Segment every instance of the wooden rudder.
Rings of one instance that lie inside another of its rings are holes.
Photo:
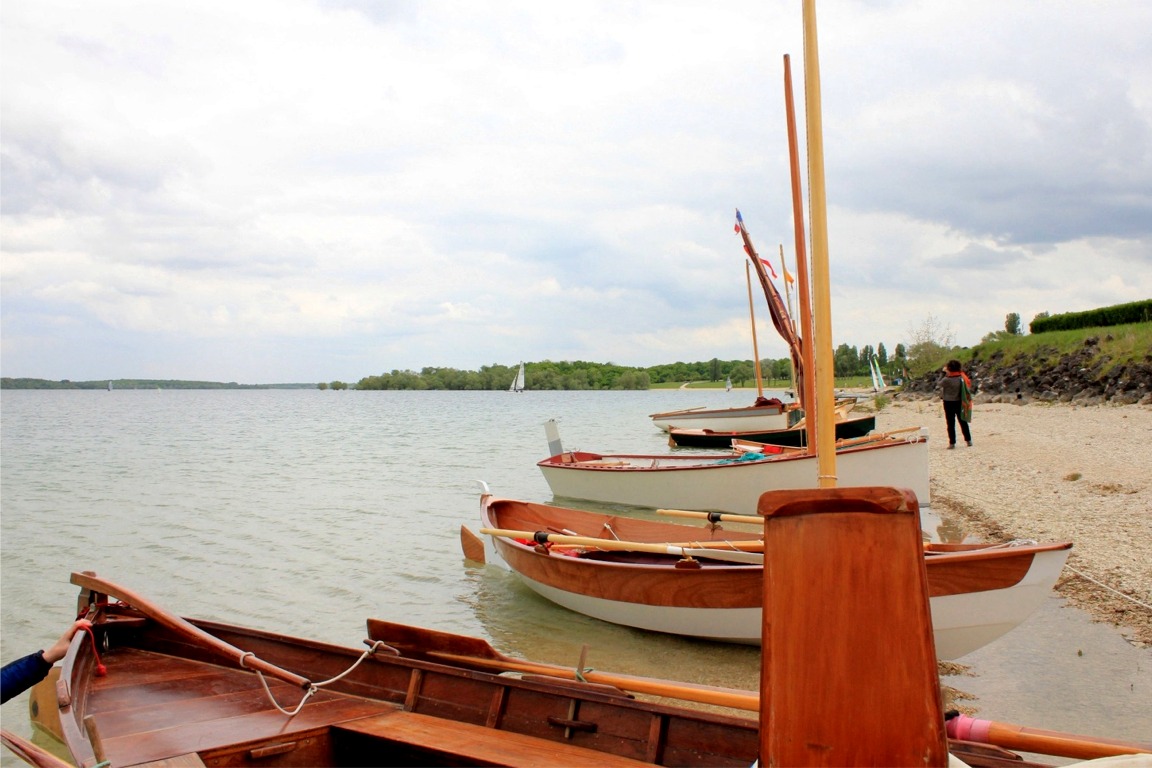
[[[761,766],[805,765],[946,765],[948,758],[917,503],[914,493],[901,489],[867,487],[769,492],[760,497],[758,512],[765,517],[765,565],[763,647],[761,685]]]

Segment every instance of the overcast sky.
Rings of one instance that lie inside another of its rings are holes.
[[[776,261],[794,250],[784,109],[783,55],[791,54],[798,109],[803,109],[801,2],[627,2],[276,0],[172,2],[6,0],[0,8],[2,184],[2,374],[53,379],[172,378],[255,383],[349,380],[397,369],[443,366],[464,369],[545,359],[647,364],[752,357],[742,247],[732,225],[738,207],[760,252]],[[932,316],[964,346],[1004,326],[1005,314],[1073,311],[1152,297],[1152,2],[971,0],[963,3],[823,0],[818,4],[834,343],[895,347]],[[758,294],[759,349],[762,357],[787,356]]]

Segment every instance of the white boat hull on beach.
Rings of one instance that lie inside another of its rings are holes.
[[[733,454],[683,455],[606,455],[582,452],[564,452],[537,463],[554,496],[658,508],[716,511],[755,515],[760,495],[769,490],[819,488],[817,456],[799,453],[781,454],[759,460],[733,461]],[[886,486],[912,489],[922,507],[930,505],[928,445],[926,436],[921,431],[906,439],[887,439],[841,449],[836,454],[837,486]]]

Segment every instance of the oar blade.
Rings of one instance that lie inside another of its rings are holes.
[[[480,638],[466,636],[370,618],[366,621],[369,639],[383,642],[401,652],[404,656],[416,658],[428,657],[434,654],[450,654],[458,656],[470,656],[483,659],[506,660],[505,656],[501,654],[486,641]]]
[[[482,564],[486,563],[486,559],[484,543],[482,539],[470,530],[467,526],[461,525],[460,530],[461,547],[464,555],[467,560]]]

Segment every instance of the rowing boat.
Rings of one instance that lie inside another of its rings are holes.
[[[80,587],[79,613],[93,621],[93,633],[77,632],[60,667],[31,691],[30,712],[36,729],[58,740],[75,765],[128,767],[446,765],[562,766],[749,766],[762,754],[762,727],[748,712],[761,712],[760,693],[605,672],[585,667],[583,655],[573,668],[506,657],[482,639],[369,618],[364,648],[345,647],[231,624],[183,618],[128,589],[86,572],[72,574],[72,583]],[[1150,745],[1064,734],[991,721],[964,724],[964,738],[948,737],[949,752],[972,768],[1047,768],[1048,763],[1027,761],[1008,749],[1028,748],[1032,753],[1087,758],[1149,751]],[[848,701],[866,712],[882,695],[912,702],[918,697],[894,685],[883,693],[860,688],[846,676],[839,691],[818,699]],[[47,751],[6,730],[0,740],[30,765],[59,768],[64,764]],[[901,638],[879,632],[889,618],[878,613],[862,632],[862,641],[890,651]],[[869,745],[893,759],[894,747],[878,744],[874,728],[842,737],[842,748],[857,750]],[[883,737],[899,746],[910,721],[890,722]],[[778,573],[765,590],[795,588]],[[917,719],[935,724],[939,707]],[[776,730],[781,745],[794,741]]]
[[[654,454],[604,454],[582,451],[557,451],[537,464],[555,497],[656,508],[667,507],[754,515],[760,495],[766,491],[820,487],[818,455],[767,446],[756,452]],[[838,484],[845,486],[879,485],[911,489],[925,508],[930,504],[928,448],[926,430],[918,429],[874,435],[842,442],[836,450]]]
[[[697,526],[631,516],[611,515],[510,499],[499,499],[486,492],[481,497],[481,531],[489,531],[482,550],[466,546],[464,554],[510,568],[532,590],[562,607],[605,621],[646,630],[728,642],[755,644],[761,640],[761,583],[764,576],[761,527],[732,521],[735,516],[723,516],[721,525],[703,518]],[[937,653],[940,659],[956,659],[994,641],[1023,622],[1050,592],[1068,556],[1072,543],[1013,542],[1002,544],[924,544]],[[854,489],[868,497],[898,494],[896,490]],[[788,497],[784,492],[763,496]]]

